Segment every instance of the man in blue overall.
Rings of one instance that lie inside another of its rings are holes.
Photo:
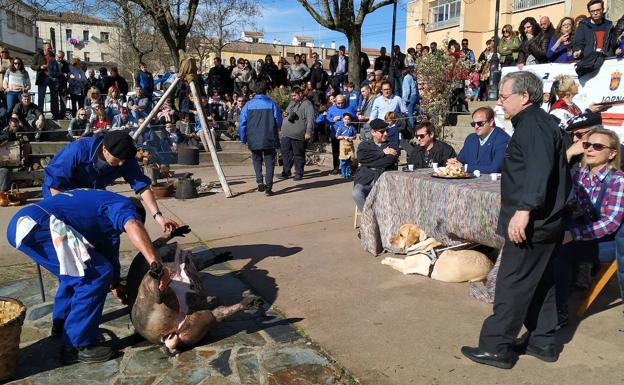
[[[55,299],[54,314],[63,313],[64,324],[62,328],[63,348],[61,352],[61,361],[66,364],[78,362],[102,362],[109,359],[113,352],[110,347],[98,345],[99,335],[98,330],[107,293],[110,288],[115,296],[123,302],[125,295],[120,285],[119,234],[126,232],[131,242],[143,255],[150,266],[150,274],[160,280],[160,287],[163,292],[169,279],[169,274],[156,254],[143,224],[145,211],[138,201],[105,190],[73,189],[48,197],[37,203],[26,206],[16,213],[7,227],[7,238],[9,243],[44,267],[58,278],[66,296]]]

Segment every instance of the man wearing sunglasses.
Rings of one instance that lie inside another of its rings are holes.
[[[452,158],[448,160],[448,164],[468,165],[467,172],[473,172],[478,169],[481,173],[498,173],[502,168],[506,148],[510,137],[505,131],[500,128],[495,126],[494,116],[495,114],[493,109],[489,107],[482,107],[477,109],[473,112],[471,126],[476,130],[465,139],[463,147],[456,158]]]
[[[558,358],[554,334],[557,323],[553,265],[552,261],[557,252],[563,237],[565,211],[572,188],[561,132],[556,122],[540,107],[543,100],[543,84],[541,78],[528,70],[507,74],[501,82],[498,104],[514,125],[514,133],[508,144],[502,169],[501,190],[501,208],[499,216],[497,233],[505,238],[496,285],[494,305],[494,313],[483,322],[478,347],[461,347],[461,353],[477,363],[508,369],[513,367],[519,354],[527,354],[546,362],[555,362]],[[528,329],[521,340],[516,340],[523,325]]]
[[[435,138],[435,132],[433,124],[429,122],[423,122],[415,126],[415,134],[416,146],[413,146],[410,142],[405,139],[401,140],[401,146],[407,153],[408,164],[413,164],[415,168],[429,168],[433,167],[433,163],[437,163],[439,167],[444,167],[448,160],[457,156],[455,150],[448,144]]]

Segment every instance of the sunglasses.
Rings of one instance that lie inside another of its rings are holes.
[[[573,136],[579,139],[580,139],[586,134],[587,134],[588,131],[583,131],[585,132],[576,132],[572,133]]]
[[[600,143],[583,142],[581,146],[585,149],[589,149],[591,147],[596,151],[601,151],[605,149],[606,148],[612,149],[614,148]]]
[[[479,127],[483,127],[487,122],[488,121],[473,121],[469,123],[474,128]]]
[[[415,136],[419,139],[422,139],[426,137],[428,134],[419,134]]]

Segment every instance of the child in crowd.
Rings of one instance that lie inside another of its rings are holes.
[[[340,142],[340,149],[339,154],[341,173],[343,178],[349,178],[351,170],[351,158],[355,151],[353,140],[356,138],[356,129],[352,122],[353,118],[351,114],[345,111],[342,118],[342,124],[337,128],[336,137]]]
[[[348,105],[354,109],[354,111],[357,107],[360,101],[360,96],[359,92],[355,88],[355,87],[354,83],[350,82],[345,85],[345,98],[347,101]]]
[[[480,74],[475,65],[471,65],[471,70],[467,84],[469,92],[467,93],[467,97],[472,101],[477,100],[480,88]]]
[[[388,142],[395,144],[398,148],[401,139],[399,130],[397,126],[397,117],[394,112],[388,111],[384,117],[384,121],[388,124]]]

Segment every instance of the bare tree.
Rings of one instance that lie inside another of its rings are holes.
[[[352,82],[359,85],[360,81],[360,67],[361,35],[362,27],[365,17],[369,14],[384,6],[391,4],[397,0],[362,0],[357,15],[355,13],[355,9],[354,0],[332,0],[330,5],[330,0],[297,0],[319,24],[329,29],[344,33],[348,40],[349,62],[349,77]]]

